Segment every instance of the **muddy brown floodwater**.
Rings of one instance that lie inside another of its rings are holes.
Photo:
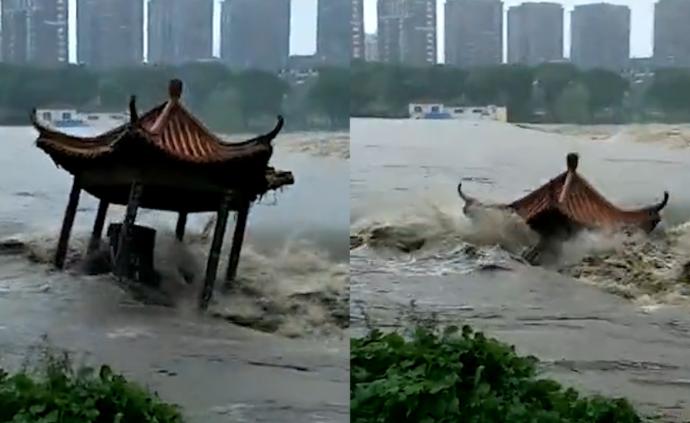
[[[137,220],[158,230],[155,266],[164,279],[160,298],[142,297],[118,285],[110,276],[83,276],[76,260],[66,272],[54,272],[50,265],[71,180],[33,145],[34,131],[27,128],[0,128],[0,177],[0,368],[16,369],[36,345],[69,351],[76,364],[98,365],[104,362],[140,383],[156,390],[164,400],[180,404],[191,422],[349,422],[349,345],[345,336],[348,308],[348,251],[349,199],[341,194],[348,191],[347,134],[285,134],[277,137],[274,164],[293,171],[298,184],[273,197],[266,198],[251,212],[238,280],[234,286],[219,289],[208,314],[199,314],[196,307],[209,241],[203,232],[210,216],[191,216],[184,244],[173,241],[175,215],[142,211]],[[97,202],[84,193],[70,243],[70,258],[77,259],[84,250]],[[115,207],[109,212],[108,221],[121,220],[125,210]],[[191,286],[184,281],[192,274]]]
[[[598,128],[572,127],[524,128],[493,122],[358,120],[351,121],[351,308],[352,333],[362,333],[366,326],[401,327],[423,318],[453,325],[467,323],[515,346],[522,353],[535,355],[543,361],[543,370],[564,383],[590,392],[630,398],[645,414],[662,416],[662,421],[688,421],[690,414],[690,289],[686,264],[690,259],[690,195],[685,187],[690,177],[690,150],[676,139],[677,128],[659,126]],[[599,191],[624,208],[657,202],[665,189],[672,195],[660,229],[648,237],[605,237],[586,233],[564,246],[565,258],[549,268],[528,267],[517,256],[533,237],[509,217],[487,212],[471,223],[461,214],[462,203],[454,190],[460,180],[466,193],[489,202],[510,202],[564,170],[566,153],[579,152],[581,172]]]

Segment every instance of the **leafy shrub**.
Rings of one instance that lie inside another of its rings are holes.
[[[50,356],[40,371],[34,374],[24,371],[12,375],[0,370],[0,422],[23,423],[125,423],[131,422],[182,423],[182,418],[176,407],[164,403],[141,387],[112,372],[109,367],[103,365],[97,375],[93,369],[85,368],[74,371],[66,355],[60,358]]]
[[[567,423],[642,422],[630,404],[624,399],[608,399],[598,396],[583,398],[574,389],[564,389],[555,381],[537,378],[537,359],[533,357],[521,357],[516,354],[514,348],[474,332],[466,325],[460,334],[457,328],[449,328],[442,335],[427,329],[417,329],[409,342],[398,333],[384,334],[375,330],[365,337],[351,340],[351,419],[355,423],[392,422],[438,423],[447,422],[489,423],[494,422]]]

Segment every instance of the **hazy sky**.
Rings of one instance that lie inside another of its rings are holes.
[[[608,0],[607,2],[615,4],[626,5],[631,8],[631,57],[647,57],[652,55],[654,0]],[[600,2],[589,0],[563,0],[558,2],[564,5],[565,11],[565,55],[569,56],[570,26],[570,12],[575,5]],[[366,31],[372,33],[376,31],[376,6],[377,0],[364,0],[365,26]],[[439,53],[439,59],[443,58],[443,23],[444,7],[445,0],[437,0],[437,12],[439,25],[438,29]],[[523,0],[504,0],[505,8],[521,4]],[[506,32],[504,24],[504,37]]]
[[[315,53],[316,47],[316,32],[317,0],[292,0],[291,32],[290,49],[290,54],[311,54]],[[76,0],[69,0],[70,10],[70,61],[76,62]],[[218,55],[219,48],[220,20],[220,4],[223,0],[214,0],[216,3],[214,21],[214,54]],[[272,1],[270,0],[254,0],[257,1]],[[144,31],[144,36],[146,40],[146,31]],[[145,4],[149,3],[144,0]]]

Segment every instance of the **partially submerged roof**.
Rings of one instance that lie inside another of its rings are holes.
[[[514,211],[531,226],[534,230],[543,235],[548,235],[551,231],[559,229],[553,226],[567,224],[590,229],[616,230],[628,227],[635,227],[649,232],[654,229],[660,221],[660,212],[668,203],[669,194],[664,192],[662,200],[657,204],[634,210],[624,210],[614,205],[595,189],[577,172],[578,160],[577,154],[572,153],[567,156],[567,170],[522,198],[503,206]],[[459,194],[467,201],[475,201],[465,197],[458,185]]]
[[[278,171],[268,166],[273,150],[272,142],[282,129],[284,121],[279,115],[275,128],[268,132],[240,143],[227,143],[208,129],[181,103],[182,81],[174,80],[170,83],[168,100],[141,115],[137,111],[134,96],[130,102],[130,122],[96,136],[82,137],[64,133],[40,123],[34,110],[31,116],[33,125],[39,133],[36,145],[48,154],[56,164],[81,179],[84,189],[97,197],[115,204],[126,204],[130,185],[136,179],[145,186],[142,207],[174,210],[199,211],[214,210],[217,206],[219,193],[233,191],[251,199],[294,182],[292,172]]]

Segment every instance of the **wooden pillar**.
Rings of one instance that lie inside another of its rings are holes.
[[[176,232],[175,230],[177,240],[182,241],[184,237],[187,220],[187,213],[185,212],[180,212],[178,216],[178,218],[176,226]]]
[[[223,239],[225,234],[230,203],[230,195],[225,195],[221,203],[218,213],[211,248],[208,259],[204,285],[200,303],[200,309],[206,310],[212,297],[219,263],[220,254],[222,247]]]
[[[99,248],[105,221],[109,204],[106,200],[100,200],[96,216],[94,223],[90,240],[87,251],[87,255],[95,251]]]
[[[81,190],[79,179],[75,175],[73,182],[65,212],[55,257],[54,262],[55,266],[59,269],[63,269],[68,246],[68,242],[76,214]]]
[[[131,227],[134,225],[142,193],[142,185],[137,182],[133,182],[131,186],[125,217],[120,231],[114,269],[116,276],[121,277],[128,275],[129,253],[129,245],[131,241]]]
[[[245,202],[239,209],[237,213],[237,219],[233,236],[231,251],[226,274],[226,281],[233,281],[236,277],[239,260],[243,242],[250,205],[250,202]]]

